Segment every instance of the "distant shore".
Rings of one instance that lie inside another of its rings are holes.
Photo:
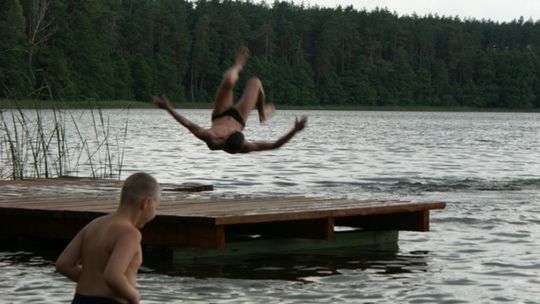
[[[151,102],[119,100],[109,101],[102,100],[72,101],[31,100],[10,100],[0,99],[0,109],[54,109],[126,109],[128,108],[135,109],[156,108]],[[276,107],[283,110],[333,110],[356,111],[423,111],[427,112],[431,111],[436,112],[528,112],[535,113],[540,112],[540,108],[511,108],[495,108],[455,107],[448,107],[426,106],[417,105],[411,106],[375,106],[353,105],[287,105],[277,104]],[[174,107],[186,109],[212,109],[212,103],[204,102],[182,102],[180,103],[174,103]]]

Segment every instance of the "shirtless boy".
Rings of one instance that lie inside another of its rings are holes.
[[[122,187],[119,207],[115,212],[95,219],[84,227],[67,246],[56,261],[56,270],[70,279],[77,283],[75,296],[72,302],[77,304],[92,303],[139,303],[140,295],[136,287],[136,278],[137,272],[142,262],[141,241],[141,234],[139,229],[155,217],[156,209],[160,203],[161,195],[160,186],[153,177],[145,173],[135,173],[126,179]]]
[[[198,138],[205,141],[210,150],[222,150],[231,154],[276,149],[288,142],[295,134],[304,129],[307,120],[305,116],[296,120],[294,126],[291,130],[275,141],[246,141],[242,131],[253,108],[257,107],[260,123],[264,122],[276,110],[272,104],[265,105],[265,96],[261,81],[254,77],[248,80],[242,96],[234,106],[233,103],[233,90],[240,73],[243,69],[249,56],[249,50],[244,46],[238,53],[234,64],[224,73],[222,81],[215,98],[213,111],[211,117],[212,125],[209,129],[205,129],[190,121],[175,111],[170,102],[165,96],[154,96],[153,101],[157,106],[166,110],[181,124]]]

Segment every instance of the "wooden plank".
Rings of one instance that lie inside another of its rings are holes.
[[[263,197],[249,200],[243,199],[210,199],[184,200],[175,203],[182,209],[182,214],[193,216],[204,216],[213,217],[222,220],[224,224],[230,224],[234,223],[234,218],[226,218],[232,215],[246,217],[261,215],[282,214],[292,214],[302,212],[331,212],[327,215],[343,216],[348,215],[347,213],[363,213],[367,214],[376,213],[389,213],[397,211],[412,211],[426,209],[435,209],[444,208],[444,203],[435,202],[431,203],[401,202],[391,201],[387,202],[383,201],[352,201],[328,200],[304,198],[287,201],[281,201],[271,197]],[[161,202],[163,206],[171,203],[166,199]]]
[[[216,226],[193,223],[188,223],[180,221],[177,221],[173,223],[161,220],[159,218],[147,224],[142,230],[143,238],[143,244],[155,244],[173,246],[187,246],[205,248],[223,248],[225,245],[225,232],[223,226]]]
[[[323,218],[360,216],[381,214],[404,213],[444,208],[444,203],[435,202],[431,203],[363,201],[350,201],[342,202],[335,200],[313,200],[306,199],[293,201],[288,203],[290,208],[286,208],[277,203],[271,198],[259,198],[257,202],[231,199],[225,200],[196,201],[192,202],[164,200],[157,212],[159,216],[171,216],[193,220],[197,218],[212,222],[216,225],[225,225],[304,220]],[[42,201],[34,202],[28,199],[15,201],[17,202],[0,204],[0,210],[7,208],[32,209],[91,212],[110,212],[116,210],[118,204],[116,200],[81,199],[77,201],[70,200]],[[270,209],[267,205],[273,205]]]
[[[97,214],[81,213],[77,214],[77,217],[68,216],[64,217],[61,214],[57,213],[51,216],[29,215],[18,215],[0,214],[0,234],[15,236],[41,237],[62,238],[68,239],[74,237],[80,229],[98,215]]]
[[[266,210],[266,213],[258,212],[257,209],[249,213],[223,215],[213,214],[210,209],[207,215],[216,219],[216,224],[225,225],[260,222],[283,221],[289,221],[305,219],[312,219],[324,217],[344,217],[381,214],[402,213],[444,208],[445,203],[411,203],[407,205],[402,204],[390,205],[381,204],[380,206],[374,205],[364,206],[360,203],[356,204],[344,205],[326,208],[325,206],[318,206],[315,204],[304,204],[304,211],[274,210]]]

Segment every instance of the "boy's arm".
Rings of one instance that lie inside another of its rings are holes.
[[[82,271],[82,267],[80,263],[81,250],[82,244],[82,236],[84,229],[80,231],[66,247],[60,255],[57,260],[55,264],[56,270],[57,271],[67,277],[74,282],[78,282],[80,275]]]
[[[153,99],[154,104],[158,107],[164,109],[178,122],[189,130],[193,134],[198,138],[206,142],[211,138],[210,132],[199,126],[178,113],[175,110],[168,99],[166,97],[154,96]]]
[[[259,151],[270,150],[279,148],[289,141],[294,135],[304,129],[308,118],[304,116],[300,119],[296,118],[295,124],[293,128],[283,136],[277,140],[272,142],[268,141],[245,142],[242,151],[244,153],[255,151]]]
[[[135,256],[140,250],[141,235],[139,231],[134,229],[125,229],[125,231],[119,232],[121,236],[115,243],[105,269],[104,272],[104,280],[108,287],[121,297],[127,299],[129,303],[139,303],[140,295],[136,287],[131,284],[126,276],[126,272],[130,264]]]

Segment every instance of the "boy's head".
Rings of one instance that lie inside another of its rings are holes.
[[[245,138],[242,132],[235,132],[228,137],[225,143],[224,151],[231,153],[236,153],[241,152]]]
[[[147,173],[139,172],[140,173],[135,173],[130,176],[124,181],[121,191],[120,202],[120,206],[137,210],[142,213],[138,224],[136,225],[140,228],[149,221],[153,219],[155,215],[155,210],[159,204],[161,199],[161,192],[160,187],[156,179]]]

